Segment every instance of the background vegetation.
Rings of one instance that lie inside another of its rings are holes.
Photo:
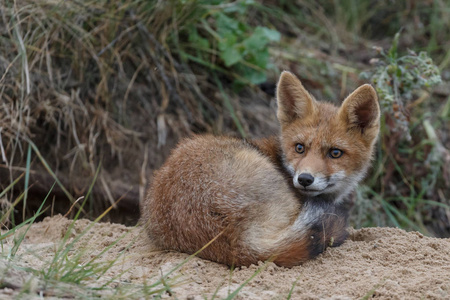
[[[11,227],[35,213],[55,181],[43,214],[66,213],[78,197],[91,193],[81,213],[88,217],[98,216],[111,205],[115,208],[107,215],[114,221],[134,223],[138,216],[138,205],[143,196],[152,170],[160,166],[171,149],[181,137],[194,133],[208,132],[254,138],[278,132],[275,116],[274,86],[280,71],[286,69],[296,73],[316,98],[338,102],[362,82],[372,82],[377,88],[383,109],[382,132],[373,169],[366,182],[353,197],[352,226],[396,226],[442,237],[450,237],[450,87],[450,32],[450,4],[447,0],[424,1],[294,1],[242,0],[235,1],[177,0],[158,1],[136,0],[110,1],[1,0],[0,37],[0,193],[2,226]]]

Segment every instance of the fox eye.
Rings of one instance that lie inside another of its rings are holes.
[[[329,152],[329,156],[332,158],[340,158],[343,154],[344,152],[342,150],[335,148],[331,148]]]
[[[297,145],[296,143],[295,149],[297,153],[301,154],[305,152],[305,148],[302,144],[298,143]]]

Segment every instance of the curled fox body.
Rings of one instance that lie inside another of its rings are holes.
[[[294,266],[314,257],[330,245],[337,246],[347,238],[346,225],[347,214],[342,201],[356,186],[363,177],[370,164],[379,127],[380,112],[376,93],[370,85],[362,85],[346,98],[340,107],[313,99],[294,75],[283,71],[277,86],[278,119],[282,128],[279,136],[252,141],[206,135],[182,140],[174,150],[160,170],[156,171],[147,196],[142,206],[142,221],[150,238],[159,248],[194,253],[215,238],[213,242],[199,253],[199,257],[234,266],[248,265],[270,259],[280,266]]]

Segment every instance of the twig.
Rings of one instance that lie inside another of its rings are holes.
[[[168,78],[164,71],[163,67],[158,60],[152,57],[152,59],[157,68],[154,68],[158,71],[168,90],[170,94],[180,105],[186,113],[189,121],[191,122],[193,121],[193,117],[190,111],[186,105],[182,100]],[[153,36],[140,21],[137,25],[140,32],[151,42],[158,48],[156,45],[159,44]],[[150,50],[147,45],[148,52],[151,53],[151,48]],[[162,51],[161,49],[158,50]]]
[[[8,165],[8,164],[5,153],[4,147],[2,141],[2,136],[1,134],[3,127],[0,127],[0,147],[3,163],[4,161],[7,167]]]
[[[74,200],[74,202],[71,206],[69,210],[64,216],[65,217],[67,217],[70,213],[74,207],[80,200],[84,199],[84,196],[79,197],[75,202]]]

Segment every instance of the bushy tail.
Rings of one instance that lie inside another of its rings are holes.
[[[291,235],[284,245],[287,245],[281,248],[273,262],[277,264],[289,267],[298,264],[315,257],[321,253],[328,247],[335,247],[340,245],[344,242],[348,235],[347,229],[348,210],[342,205],[337,205],[329,201],[319,201],[316,199],[305,202],[299,215],[292,228]]]
[[[347,228],[348,210],[342,205],[337,205],[328,201],[307,201],[304,206],[301,214],[299,217],[301,223],[302,221],[305,228],[306,228],[311,240],[309,246],[310,258],[314,257],[323,252],[328,247],[335,247],[341,245],[348,236]]]

